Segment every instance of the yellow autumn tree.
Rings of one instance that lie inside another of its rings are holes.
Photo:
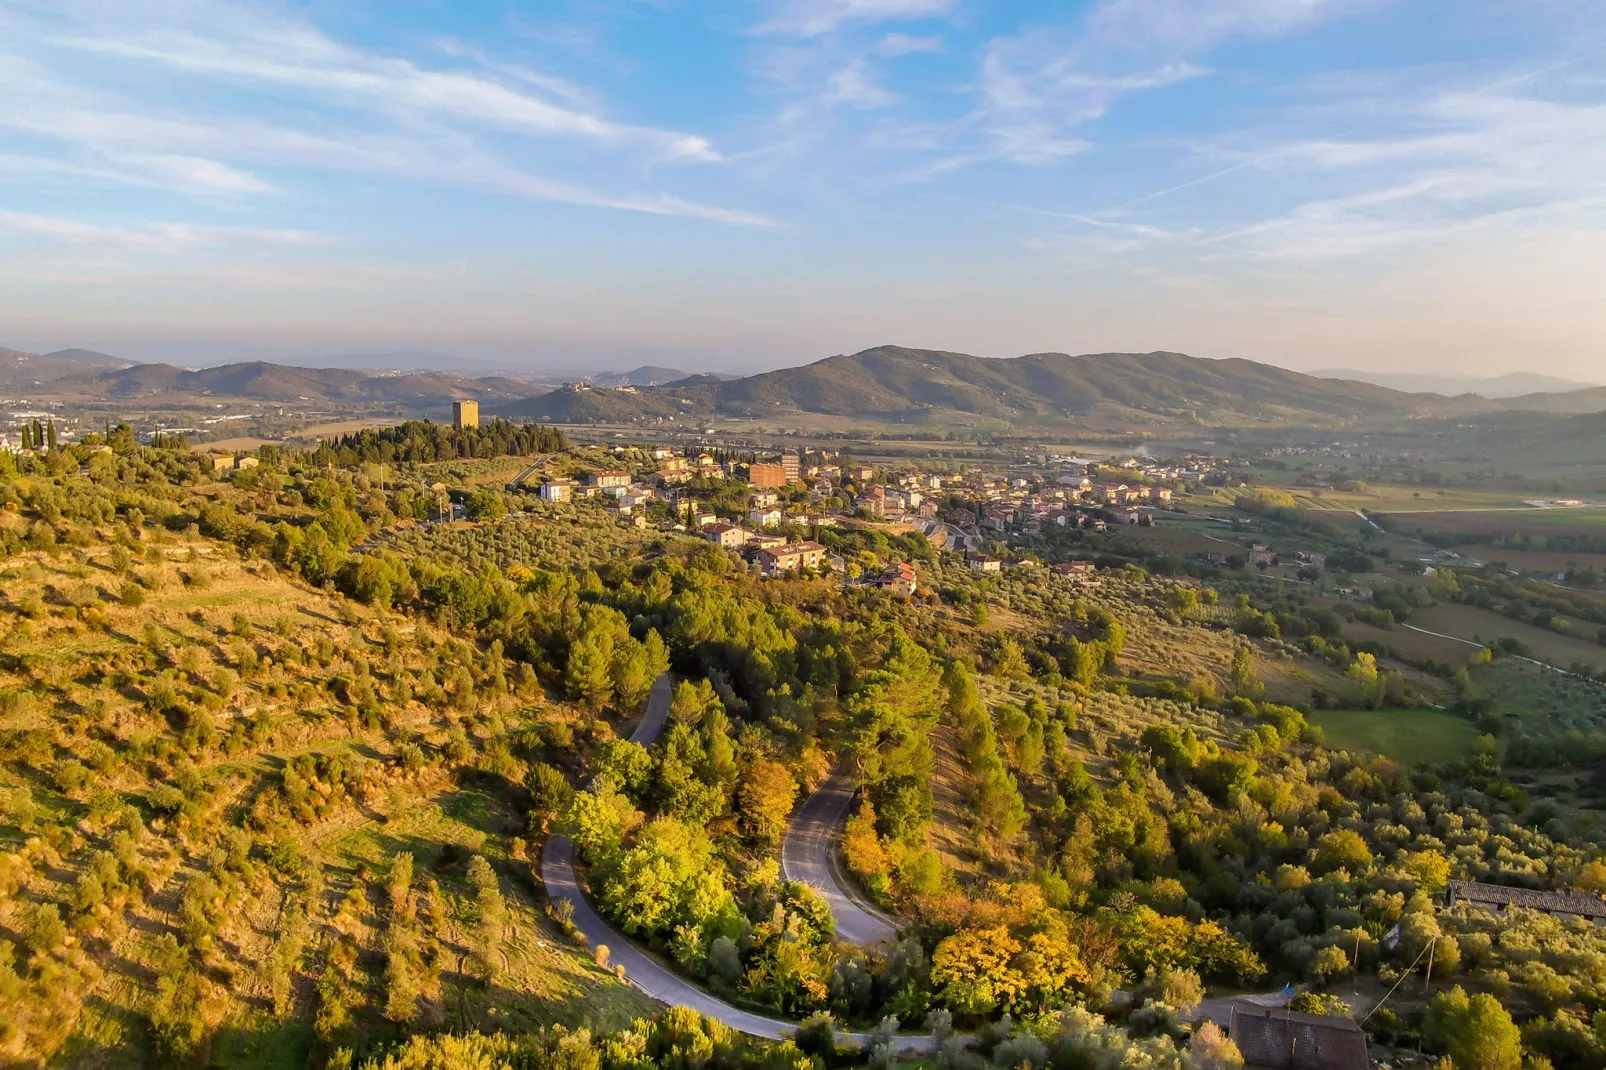
[[[1032,934],[1026,938],[1024,947],[1011,964],[1026,984],[1024,1006],[1017,1005],[1017,1009],[1048,1009],[1063,1003],[1071,993],[1087,984],[1089,977],[1078,950],[1063,931],[1050,930]]]
[[[962,930],[940,942],[933,953],[931,979],[948,1008],[962,1014],[985,1016],[1001,1007],[1015,1004],[1026,992],[1028,982],[1012,964],[1022,948],[1004,925],[989,928]]]

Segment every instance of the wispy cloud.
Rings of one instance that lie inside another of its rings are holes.
[[[118,163],[186,188],[226,194],[270,193],[275,187],[253,175],[217,160],[198,156],[164,153],[129,153],[115,158]]]
[[[1088,34],[1107,47],[1195,54],[1237,36],[1272,37],[1309,28],[1329,19],[1380,6],[1389,0],[1211,0],[1207,4],[1191,0],[1102,0],[1088,20]]]
[[[896,80],[890,59],[916,52],[950,54],[944,37],[877,31],[877,38],[847,31],[856,23],[872,27],[890,20],[953,15],[957,8],[946,0],[787,0],[773,6],[763,31],[811,38],[810,43],[770,50],[759,66],[775,83],[786,84],[794,99],[779,112],[777,126],[795,152],[800,127],[812,131],[811,144],[831,143],[835,154],[853,151],[883,159],[882,179],[927,183],[994,162],[1045,169],[1087,152],[1098,136],[1093,127],[1124,99],[1210,76],[1208,52],[1235,37],[1272,37],[1293,32],[1390,0],[1161,0],[1095,0],[1090,9],[1049,24],[1027,24],[1008,34],[971,41],[972,70],[925,94],[910,93]],[[882,122],[867,128],[844,127],[830,115],[841,104],[895,110]],[[801,68],[799,54],[813,57],[814,79],[774,77],[774,69]],[[938,116],[932,107],[945,102],[963,107]],[[843,145],[843,135],[858,134],[858,145]],[[894,107],[908,100],[919,113]]]
[[[1322,138],[1282,138],[1247,131],[1202,151],[1203,161],[1217,165],[1196,178],[1159,189],[1109,209],[1065,215],[1078,226],[1121,235],[1114,251],[1187,247],[1203,256],[1238,254],[1274,262],[1317,264],[1433,247],[1477,237],[1518,241],[1523,231],[1563,229],[1582,234],[1606,229],[1606,103],[1590,85],[1593,70],[1568,61],[1473,86],[1447,86],[1410,95],[1361,93],[1345,101],[1324,101],[1325,120],[1353,120],[1352,129]],[[1214,182],[1244,182],[1244,191],[1233,197],[1237,218],[1179,229],[1156,222],[1178,212],[1164,203]],[[1300,190],[1330,190],[1338,185],[1344,193],[1300,196]]]
[[[277,173],[291,167],[384,175],[584,206],[749,226],[771,226],[775,221],[760,213],[715,204],[675,191],[637,192],[600,189],[583,179],[540,176],[506,161],[497,146],[511,137],[573,141],[589,151],[626,153],[640,168],[663,162],[718,162],[720,155],[703,135],[609,119],[581,87],[525,65],[499,62],[480,50],[448,40],[436,42],[442,55],[472,62],[466,69],[442,69],[341,44],[308,23],[251,4],[211,0],[154,0],[137,12],[99,0],[63,0],[59,5],[16,0],[10,10],[0,5],[0,127],[73,149],[40,173],[57,180],[111,182],[213,197],[260,195],[284,189]],[[127,80],[82,79],[81,72],[96,69],[133,71],[148,88],[139,98],[126,97]],[[196,95],[185,87],[197,79],[233,87],[236,92]],[[285,93],[305,101],[311,110],[277,107]],[[81,62],[85,54],[103,59],[94,69]],[[843,86],[863,98],[870,86]],[[268,102],[238,95],[271,92]]]
[[[71,33],[51,37],[53,45],[162,65],[188,74],[228,81],[266,84],[305,93],[327,104],[362,107],[402,116],[431,116],[534,134],[575,136],[611,143],[642,143],[653,147],[669,158],[710,161],[719,158],[706,138],[682,132],[616,122],[530,90],[539,87],[550,91],[554,81],[523,72],[524,87],[506,84],[473,72],[426,69],[409,60],[369,54],[339,44],[305,23],[256,15],[242,16],[238,8],[198,7],[208,15],[198,27],[180,26],[112,35]]]
[[[954,9],[954,0],[780,0],[774,4],[771,17],[756,29],[760,33],[814,36],[830,33],[849,23],[874,23],[945,16]]]
[[[244,244],[305,247],[330,245],[327,236],[297,229],[233,227],[164,222],[138,226],[105,224],[97,222],[0,209],[0,233],[18,237],[44,239],[58,244],[101,251],[132,250],[162,253],[177,253],[197,248]]]
[[[876,46],[877,54],[888,57],[896,57],[905,55],[943,53],[946,49],[946,42],[941,35],[918,36],[894,32],[885,35]]]
[[[1084,20],[1070,27],[1044,28],[994,40],[987,46],[977,84],[980,102],[963,125],[978,133],[984,144],[952,158],[965,164],[995,160],[1041,165],[1078,153],[1088,146],[1082,131],[1127,96],[1162,89],[1210,74],[1197,59],[1227,40],[1242,36],[1270,37],[1305,28],[1384,0],[1214,0],[1206,5],[1189,0],[1101,0]]]
[[[1452,91],[1396,105],[1402,118],[1419,130],[1395,135],[1291,143],[1274,149],[1282,170],[1349,176],[1348,184],[1361,187],[1343,196],[1313,199],[1274,217],[1224,235],[1220,240],[1267,256],[1295,259],[1338,257],[1421,243],[1482,229],[1560,224],[1598,229],[1606,219],[1606,104],[1517,94]]]

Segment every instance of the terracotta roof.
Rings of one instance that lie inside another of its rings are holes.
[[[1233,1004],[1229,1034],[1243,1055],[1246,1070],[1368,1070],[1366,1034],[1352,1018],[1302,1014],[1241,1001]]]
[[[792,555],[824,551],[824,547],[816,542],[806,541],[801,543],[789,544],[783,544],[762,552],[772,553],[777,556]]]
[[[1512,905],[1549,912],[1566,913],[1588,918],[1606,918],[1606,898],[1592,894],[1568,891],[1547,891],[1466,881],[1453,880],[1448,883],[1448,899],[1451,903],[1463,899],[1476,905],[1502,907]]]

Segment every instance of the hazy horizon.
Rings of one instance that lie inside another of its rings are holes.
[[[380,5],[368,0],[159,0],[131,7],[106,0],[0,0],[0,345],[32,350],[80,347],[188,366],[254,359],[306,363],[331,354],[437,351],[462,360],[539,370],[651,364],[736,374],[792,365],[887,342],[1000,357],[1035,352],[1175,351],[1291,367],[1491,377],[1518,371],[1593,380],[1606,328],[1598,281],[1606,271],[1606,9],[1576,0],[1218,0],[1093,0],[986,5],[976,0],[747,0]]]
[[[532,380],[588,379],[654,367],[678,371],[689,375],[714,374],[732,377],[809,364],[842,354],[824,354],[793,362],[731,370],[706,365],[694,354],[657,351],[616,353],[587,361],[581,356],[563,360],[534,361],[516,356],[497,358],[471,354],[423,351],[395,351],[306,354],[247,354],[186,361],[169,352],[143,356],[125,351],[109,351],[91,346],[41,346],[28,352],[43,354],[85,349],[140,363],[163,363],[189,368],[205,368],[252,361],[313,369],[346,369],[382,372],[416,372],[439,371],[475,376],[527,377]],[[1528,393],[1583,389],[1601,385],[1599,379],[1573,379],[1532,371],[1515,371],[1485,376],[1452,371],[1446,373],[1382,371],[1353,368],[1296,369],[1317,377],[1356,379],[1408,392],[1439,393],[1481,392],[1491,398],[1513,397]],[[1031,354],[969,354],[987,359],[1007,359]],[[1500,389],[1479,391],[1484,385]]]

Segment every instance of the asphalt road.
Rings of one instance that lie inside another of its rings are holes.
[[[806,800],[791,820],[782,847],[782,873],[788,879],[807,883],[820,893],[832,910],[840,939],[851,943],[870,946],[893,942],[896,935],[896,923],[851,892],[840,863],[839,836],[854,800],[854,789],[848,777],[839,771]]]
[[[550,900],[569,900],[573,905],[573,921],[594,952],[600,945],[609,948],[609,964],[624,966],[626,980],[645,995],[667,1005],[690,1007],[747,1035],[778,1040],[793,1035],[798,1024],[748,1012],[729,1005],[667,969],[638,948],[595,912],[580,889],[573,862],[573,844],[566,836],[550,836],[543,853],[541,874]],[[894,1039],[898,1051],[905,1053],[929,1053],[935,1049],[930,1035],[901,1035]],[[871,1040],[867,1034],[839,1033],[839,1040],[864,1046]]]
[[[609,949],[609,964],[623,966],[627,981],[650,998],[668,1005],[690,1007],[747,1035],[769,1039],[784,1039],[796,1031],[796,1023],[766,1017],[733,1007],[663,967],[595,912],[581,889],[575,868],[573,843],[567,836],[551,835],[546,842],[541,861],[541,877],[550,901],[568,900],[573,906],[573,922],[593,950],[603,945]],[[630,739],[644,745],[653,743],[666,725],[672,691],[672,680],[667,672],[655,682],[640,723]],[[899,1053],[918,1054],[935,1051],[930,1035],[899,1035],[894,1042]],[[840,1042],[868,1045],[868,1034],[839,1033]],[[817,799],[819,792],[805,803],[804,811]]]
[[[666,672],[656,680],[650,692],[641,721],[630,737],[630,741],[649,747],[662,732],[668,720],[673,690],[673,682],[670,674]]]

